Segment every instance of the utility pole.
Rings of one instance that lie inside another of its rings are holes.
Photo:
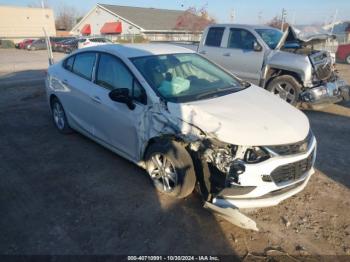
[[[336,20],[338,13],[338,9],[336,9],[335,12],[335,14],[334,14],[332,23],[331,34],[333,34],[333,32]]]
[[[259,11],[258,14],[258,18],[259,24],[262,24],[262,11]]]
[[[235,12],[233,8],[232,7],[230,14],[230,22],[233,23],[235,18]]]
[[[283,29],[285,21],[287,14],[286,10],[284,8],[282,9],[281,24],[281,31],[283,31]]]
[[[296,12],[293,12],[292,25],[295,25],[295,22]]]

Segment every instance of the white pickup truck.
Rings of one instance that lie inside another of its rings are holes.
[[[258,85],[279,96],[287,102],[296,106],[302,103],[306,105],[322,105],[349,99],[349,87],[345,81],[339,78],[335,70],[333,61],[330,52],[315,50],[315,46],[332,38],[330,34],[303,35],[291,27],[284,33],[274,28],[266,26],[223,24],[216,24],[208,27],[204,32],[197,51],[201,54],[243,79]]]

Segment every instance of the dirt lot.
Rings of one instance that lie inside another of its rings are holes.
[[[203,208],[199,196],[195,194],[184,200],[177,200],[157,194],[144,171],[79,134],[64,136],[58,133],[51,122],[45,98],[42,69],[46,66],[45,51],[35,53],[35,66],[29,69],[34,53],[18,51],[0,51],[0,156],[0,254],[231,254],[247,259],[255,259],[264,255],[288,254],[297,258],[301,255],[313,255],[336,260],[342,257],[327,257],[323,255],[350,255],[350,102],[330,106],[320,111],[305,111],[318,141],[317,171],[304,191],[275,207],[258,210],[251,214],[257,221],[260,232],[247,231],[236,227]],[[340,72],[350,83],[350,66],[338,65]],[[4,56],[13,58],[17,66],[6,66]]]

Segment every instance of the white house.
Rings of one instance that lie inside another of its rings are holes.
[[[132,37],[130,36],[140,35],[152,41],[166,41],[170,40],[187,41],[198,41],[202,32],[199,31],[195,32],[188,30],[176,29],[179,20],[185,11],[177,10],[160,9],[124,6],[101,4],[98,4],[88,12],[79,23],[76,24],[70,33],[74,35],[103,35],[112,39],[124,39]]]

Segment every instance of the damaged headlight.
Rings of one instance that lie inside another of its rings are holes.
[[[271,157],[270,156],[268,152],[264,149],[261,147],[252,147],[247,149],[244,155],[244,161],[247,163],[258,163],[266,160]]]
[[[227,174],[232,172],[232,168],[234,161],[240,160],[242,166],[244,163],[251,164],[258,163],[266,160],[271,157],[268,152],[262,147],[255,146],[251,147],[246,147],[228,144],[220,142],[212,140],[207,145],[205,152],[205,158],[222,172]],[[239,171],[239,173],[244,173],[244,168]]]
[[[226,175],[226,180],[225,184],[240,184],[239,176],[243,174],[246,168],[245,164],[252,164],[259,163],[266,160],[270,158],[270,154],[263,147],[257,146],[240,146],[229,144],[224,143],[216,140],[207,140],[204,148],[203,155],[207,162],[211,164],[224,174]]]
[[[211,163],[216,167],[222,172],[224,173],[228,173],[230,169],[230,166],[234,159],[236,154],[237,147],[233,145],[228,144],[212,139],[206,141],[205,148],[204,157],[206,158],[207,162]]]

